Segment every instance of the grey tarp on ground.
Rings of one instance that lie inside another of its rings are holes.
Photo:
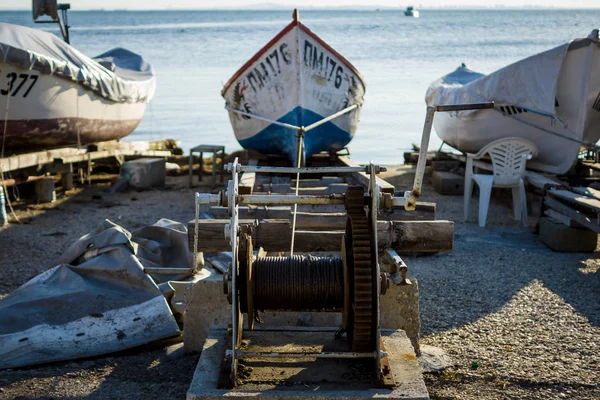
[[[93,59],[86,56],[51,33],[18,25],[0,22],[0,61],[28,70],[35,70],[48,75],[55,75],[75,82],[93,91],[103,97],[116,102],[149,102],[155,93],[155,77],[152,67],[139,55],[125,49],[117,48],[109,51]]]
[[[9,368],[46,362],[79,358],[117,351],[175,335],[180,332],[172,313],[158,286],[143,270],[143,266],[191,268],[192,257],[188,248],[186,228],[182,224],[163,219],[132,234],[121,227],[107,220],[97,229],[75,242],[59,259],[56,266],[34,278],[0,301],[0,368]]]

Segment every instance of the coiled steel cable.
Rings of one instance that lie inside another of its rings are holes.
[[[343,287],[343,264],[341,258],[333,257],[320,257],[297,255],[289,257],[265,257],[256,259],[253,264],[254,278],[254,309],[259,310],[286,310],[297,311],[342,309],[344,300]]]

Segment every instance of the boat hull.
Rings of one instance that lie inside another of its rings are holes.
[[[0,91],[0,112],[7,115],[5,132],[3,126],[0,132],[3,137],[5,155],[75,145],[79,145],[122,138],[130,134],[138,125],[145,111],[146,103],[142,102],[121,103],[106,99],[72,81],[56,76],[43,74],[38,71],[25,70],[15,66],[0,62]]]
[[[233,130],[238,141],[245,148],[259,151],[263,153],[285,155],[295,164],[297,160],[298,131],[277,123],[288,124],[299,127],[306,127],[355,104],[362,105],[365,91],[364,80],[348,61],[296,19],[262,49],[235,74],[224,87],[222,94],[226,101]],[[350,142],[357,129],[360,107],[351,111],[304,133],[302,158],[324,151],[338,151]],[[243,115],[232,110],[242,111],[248,115]]]
[[[570,46],[562,63],[556,84],[555,110],[557,118],[535,113],[515,105],[496,105],[495,109],[464,113],[437,113],[434,120],[434,127],[440,139],[463,152],[476,153],[487,144],[495,140],[508,137],[520,137],[532,141],[538,148],[538,156],[528,163],[528,167],[553,174],[564,174],[576,163],[583,142],[596,143],[600,138],[600,74],[595,71],[600,71],[600,53],[597,43],[592,42],[587,45]]]

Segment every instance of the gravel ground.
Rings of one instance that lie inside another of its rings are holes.
[[[425,183],[423,200],[438,202],[438,219],[456,220],[455,247],[452,253],[405,259],[412,274],[419,279],[421,296],[422,342],[444,348],[457,364],[437,374],[426,373],[426,383],[433,399],[599,399],[600,393],[600,287],[598,254],[575,254],[553,253],[538,242],[535,235],[524,231],[511,219],[510,194],[493,198],[487,228],[479,228],[474,221],[462,224],[462,196],[439,196]],[[18,205],[17,213],[24,225],[13,224],[0,230],[0,298],[53,265],[52,261],[75,240],[96,227],[105,217],[131,230],[150,224],[163,217],[185,222],[193,217],[193,199],[191,190],[184,189],[188,177],[168,177],[166,190],[107,194],[105,184],[72,191],[52,205]],[[184,398],[198,356],[184,356],[178,339],[150,345],[109,356],[21,369],[0,371],[0,399],[92,398],[103,399],[134,398]],[[407,167],[392,167],[385,177],[400,189],[408,189],[414,176]],[[532,215],[529,225],[534,226],[537,218]],[[473,211],[478,210],[474,198]]]
[[[455,247],[452,253],[405,259],[410,270],[419,280],[423,343],[444,348],[457,365],[437,374],[426,374],[426,383],[433,399],[600,399],[600,266],[599,253],[585,254],[554,253],[539,242],[534,234],[522,230],[512,218],[510,192],[502,193],[491,204],[486,229],[476,225],[477,198],[473,199],[471,222],[463,223],[463,196],[441,196],[427,186],[423,200],[437,202],[438,219],[455,220]],[[389,181],[399,187],[406,187],[415,176],[403,166],[392,171]],[[533,215],[529,221],[532,229],[538,220]],[[534,203],[531,213],[539,215]]]

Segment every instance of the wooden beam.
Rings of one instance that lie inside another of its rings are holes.
[[[368,175],[364,172],[355,172],[350,175],[355,178],[358,182],[366,188],[368,188],[370,179]],[[381,178],[377,176],[377,183],[380,187],[382,192],[387,193],[393,194],[395,190],[394,186],[389,183]],[[339,156],[338,158],[344,165],[349,166],[355,167],[360,166],[345,156]]]
[[[445,252],[452,251],[453,243],[454,223],[450,221],[378,221],[378,229],[379,247],[381,251],[389,245],[399,253],[422,252]],[[291,224],[289,220],[264,220],[257,222],[253,220],[241,220],[240,225],[254,225],[254,232],[253,237],[256,247],[263,247],[265,251],[288,251],[291,239]],[[297,230],[295,240],[295,249],[300,252],[331,251],[340,251],[344,230],[319,231]],[[224,237],[224,226],[229,223],[229,219],[200,220],[198,232],[198,251],[208,252],[230,251],[230,241]],[[189,247],[193,250],[195,226],[194,221],[190,221],[188,227]]]
[[[584,214],[579,211],[574,209],[547,195],[544,199],[544,204],[548,207],[569,218],[591,230],[597,233],[600,233],[600,226],[597,221],[598,220],[594,221]]]
[[[546,209],[543,213],[555,221],[563,224],[570,227],[575,228],[582,228],[583,226],[577,222],[566,216],[552,209]]]
[[[256,172],[244,172],[241,177],[239,183],[239,194],[252,194],[256,179]],[[248,161],[248,165],[252,166],[256,166],[258,164],[258,160],[252,159]]]
[[[547,192],[551,196],[561,200],[567,202],[580,209],[586,210],[590,212],[596,213],[600,213],[600,200],[595,199],[566,190],[551,190]]]

